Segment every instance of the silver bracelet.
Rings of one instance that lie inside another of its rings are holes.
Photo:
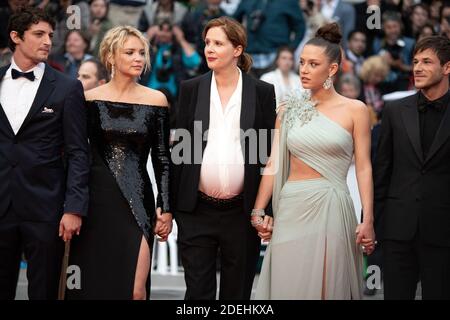
[[[251,216],[256,216],[263,217],[265,216],[265,212],[264,209],[253,209],[251,213]]]

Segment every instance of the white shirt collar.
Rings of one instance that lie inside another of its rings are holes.
[[[328,19],[335,19],[334,15],[340,0],[332,0],[329,2],[326,0],[322,0],[322,8],[321,12],[324,17]]]
[[[13,68],[16,69],[21,72],[26,72],[33,71],[36,80],[40,80],[42,77],[44,73],[45,69],[45,63],[43,62],[38,63],[36,66],[28,70],[24,71],[19,67],[17,65],[14,60],[14,58],[11,58],[11,64],[5,75],[5,79],[7,77],[11,77],[11,71]]]
[[[224,110],[226,110],[235,105],[239,105],[242,97],[242,73],[240,69],[241,68],[237,68],[239,73],[239,77],[237,85],[232,95],[229,100],[227,105]],[[211,89],[211,97],[213,101],[218,107],[222,107],[221,101],[220,100],[220,96],[218,92],[217,85],[215,78],[215,74],[213,70],[212,74]]]
[[[363,60],[364,60],[363,56],[359,56],[354,53],[349,49],[346,50],[347,58],[353,62],[359,62]]]

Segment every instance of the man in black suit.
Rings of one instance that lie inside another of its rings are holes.
[[[256,135],[257,140],[241,140],[241,147],[244,155],[243,186],[241,194],[231,199],[217,199],[201,193],[201,174],[206,146],[211,143],[211,132],[207,135],[208,139],[201,140],[207,130],[211,131],[210,119],[211,111],[210,103],[213,99],[211,91],[212,72],[182,83],[179,100],[179,109],[177,117],[177,130],[184,129],[192,138],[189,150],[183,149],[182,155],[189,160],[173,166],[172,188],[175,210],[175,216],[179,229],[178,238],[181,256],[184,268],[187,288],[186,299],[196,299],[207,300],[216,298],[216,260],[218,249],[220,253],[221,275],[219,299],[249,299],[259,257],[260,241],[256,231],[250,224],[250,214],[254,205],[265,159],[259,157],[260,153],[270,155],[271,133],[275,123],[275,95],[273,86],[253,78],[242,70],[242,95],[240,119],[240,128],[245,132],[252,129],[257,133],[267,132],[268,136]],[[173,161],[180,153],[177,144],[172,151]],[[231,173],[232,180],[240,180],[239,176]],[[215,176],[220,180],[220,171]],[[224,145],[217,148],[228,148]]]
[[[378,227],[377,234],[383,241],[384,294],[386,299],[415,299],[417,282],[421,281],[423,299],[450,299],[450,98],[449,85],[450,63],[450,41],[443,36],[433,36],[425,38],[416,44],[413,61],[415,85],[420,91],[415,95],[387,104],[383,111],[383,117],[374,170],[375,198],[375,222]]]
[[[54,22],[44,11],[34,8],[26,8],[12,15],[9,22],[8,33],[10,37],[9,44],[14,54],[10,65],[0,69],[0,299],[14,299],[22,250],[28,262],[27,276],[29,282],[28,293],[29,299],[55,299],[57,295],[62,255],[63,242],[58,235],[65,241],[70,240],[73,234],[79,233],[81,225],[81,216],[86,215],[88,203],[88,179],[89,167],[85,109],[82,85],[78,80],[71,79],[56,71],[45,63],[51,48]]]

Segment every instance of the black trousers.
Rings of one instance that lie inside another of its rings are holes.
[[[220,210],[208,204],[199,201],[195,210],[191,213],[177,212],[175,216],[178,227],[178,241],[181,259],[183,264],[187,289],[185,297],[186,300],[215,300],[217,288],[216,275],[218,253],[220,260],[220,281],[219,300],[250,300],[253,281],[259,256],[260,240],[255,229],[251,226],[249,213],[244,212],[242,205],[229,209]]]
[[[412,241],[402,241],[384,240],[383,245],[384,250],[383,254],[384,262],[384,297],[388,300],[411,300],[415,298],[418,281],[421,281],[422,295],[422,300],[450,299],[450,247],[443,247],[426,244],[421,241],[418,235]]]
[[[28,296],[30,300],[56,299],[58,291],[58,283],[61,270],[61,262],[64,247],[63,242],[58,236],[59,223],[52,223],[23,221],[10,206],[7,213],[0,220],[0,300],[11,300],[15,298],[18,277],[22,253],[23,251],[27,260]]]

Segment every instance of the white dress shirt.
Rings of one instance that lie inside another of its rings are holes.
[[[277,104],[277,106],[286,99],[289,93],[294,90],[301,89],[302,87],[301,81],[299,76],[293,72],[290,72],[289,75],[288,83],[285,82],[282,73],[278,68],[276,70],[263,74],[260,79],[266,82],[274,85]]]
[[[326,0],[322,0],[321,12],[322,14],[327,20],[332,21],[330,20],[335,20],[334,14],[337,6],[339,2],[339,0],[330,0],[332,1]]]
[[[208,134],[208,141],[204,152],[200,175],[199,190],[204,193],[215,198],[228,199],[238,195],[243,191],[244,177],[244,162],[242,150],[240,142],[240,120],[242,96],[242,74],[239,69],[239,78],[237,86],[226,106],[223,108],[217,88],[215,77],[213,71],[211,84],[210,103],[210,120]]]
[[[45,70],[45,63],[40,63],[30,70],[23,71],[18,67],[13,59],[11,59],[11,64],[0,84],[0,103],[4,111],[15,134],[18,132],[26,117],[29,112],[37,92]],[[35,80],[31,81],[24,77],[21,77],[16,79],[12,79],[11,71],[13,68],[21,72],[27,72],[32,71],[34,72]]]
[[[225,1],[221,1],[220,6],[220,7],[227,15],[232,16],[236,11],[239,5],[242,0],[227,0]]]

